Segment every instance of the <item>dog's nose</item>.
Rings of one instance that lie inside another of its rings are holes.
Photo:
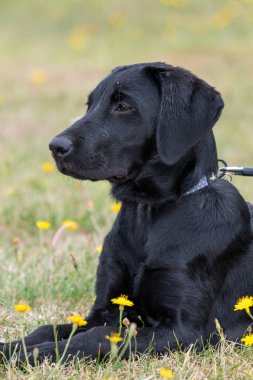
[[[66,156],[69,152],[71,148],[72,145],[70,140],[66,137],[55,137],[49,144],[49,148],[56,157],[62,157]]]

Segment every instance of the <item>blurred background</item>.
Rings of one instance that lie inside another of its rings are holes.
[[[147,61],[163,61],[189,69],[219,90],[225,101],[225,109],[214,130],[220,156],[230,165],[253,165],[253,140],[252,136],[253,108],[253,0],[140,0],[136,1],[108,0],[0,0],[0,58],[1,62],[0,83],[0,249],[2,269],[7,274],[0,280],[2,296],[11,302],[20,298],[38,301],[39,297],[53,299],[78,301],[84,293],[91,299],[97,260],[96,246],[101,243],[115,216],[111,211],[108,183],[83,183],[61,176],[54,168],[47,170],[43,164],[53,162],[47,147],[51,138],[69,125],[72,119],[84,113],[87,94],[114,66]],[[64,219],[75,219],[80,225],[83,231],[67,231],[53,253],[50,241]],[[247,199],[252,201],[253,178],[233,178],[233,182]],[[37,231],[35,224],[38,220],[49,220],[52,227],[47,231]],[[43,271],[50,266],[52,273],[45,278]],[[77,274],[71,252],[80,268]],[[37,269],[42,267],[40,276]],[[36,267],[36,276],[32,273]]]

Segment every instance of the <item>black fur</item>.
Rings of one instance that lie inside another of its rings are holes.
[[[105,335],[117,329],[118,319],[118,307],[109,300],[122,294],[127,294],[134,303],[134,307],[125,309],[124,315],[138,324],[137,351],[143,354],[152,340],[154,353],[164,353],[169,349],[177,349],[178,343],[185,347],[194,342],[200,347],[207,342],[216,343],[219,337],[216,333],[215,318],[219,321],[228,339],[235,341],[240,340],[251,321],[243,311],[233,312],[233,306],[239,297],[253,293],[253,258],[252,229],[249,208],[233,185],[222,179],[210,179],[213,173],[217,173],[217,154],[212,128],[220,116],[224,104],[220,95],[215,89],[186,70],[160,63],[130,65],[117,68],[96,87],[89,97],[87,114],[51,141],[50,146],[59,170],[63,173],[79,179],[109,180],[112,185],[112,194],[118,200],[123,202],[122,208],[105,240],[97,271],[96,292],[97,298],[87,318],[88,327],[78,329],[67,350],[64,360],[70,360],[75,356],[97,358],[99,349],[101,358],[111,349]],[[39,348],[39,362],[48,357],[55,361],[55,346],[52,326],[42,326],[25,339],[28,353],[32,353],[35,346]],[[59,351],[62,355],[72,325],[62,325],[58,329]],[[198,183],[205,174],[208,179],[208,186],[187,196],[183,194]],[[2,347],[7,358],[17,344],[20,349],[20,358],[24,359],[21,343],[17,341]],[[29,360],[33,363],[32,354]]]

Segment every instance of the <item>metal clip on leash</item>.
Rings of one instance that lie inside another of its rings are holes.
[[[222,167],[219,169],[224,175],[227,174],[237,175],[246,176],[253,176],[253,167],[244,167],[230,166],[232,167],[224,166],[226,167]]]
[[[232,178],[231,175],[251,176],[253,176],[253,167],[241,167],[233,166],[229,167],[224,160],[220,159],[218,159],[218,162],[221,162],[224,166],[219,168],[219,171],[222,173],[217,177],[221,178],[227,175],[230,179],[232,182]]]
[[[221,168],[218,168],[218,170],[220,170],[221,172],[222,173],[217,176],[219,178],[223,178],[227,176],[228,178],[228,182],[230,182],[231,184],[232,180],[232,176],[224,171],[222,171],[221,170]],[[227,164],[226,161],[223,160],[223,159],[219,159],[217,160],[219,164],[220,161],[224,166],[225,167],[222,167],[222,169],[227,168]]]

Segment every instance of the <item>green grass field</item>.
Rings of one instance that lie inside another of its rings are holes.
[[[62,176],[57,171],[43,172],[42,163],[52,161],[47,145],[51,138],[69,125],[72,119],[85,112],[86,96],[100,80],[116,65],[148,61],[164,61],[187,68],[213,85],[222,93],[226,105],[222,116],[215,128],[219,157],[225,159],[229,165],[253,165],[253,140],[252,135],[253,113],[253,0],[159,0],[120,1],[112,0],[36,0],[0,0],[0,53],[1,65],[0,88],[0,139],[1,149],[0,172],[0,253],[1,257],[0,298],[0,319],[1,339],[12,339],[21,335],[21,328],[27,333],[42,324],[66,322],[66,317],[75,311],[85,315],[92,303],[96,268],[98,257],[97,246],[101,244],[115,217],[111,209],[112,200],[109,195],[109,183],[79,182]],[[217,349],[208,348],[197,356],[192,347],[186,352],[173,353],[158,359],[145,355],[136,361],[104,364],[82,363],[65,368],[46,363],[34,369],[27,367],[22,372],[10,364],[0,368],[0,378],[7,379],[159,379],[159,368],[166,367],[173,371],[176,379],[253,379],[252,348],[237,348],[226,342]],[[234,178],[233,182],[248,201],[253,201],[252,189],[253,183],[251,178]],[[51,243],[54,235],[65,219],[73,219],[80,224],[79,230],[65,230],[54,248]],[[32,306],[32,311],[23,316],[9,309],[23,299]],[[39,220],[49,220],[52,228],[40,232],[34,224]]]

